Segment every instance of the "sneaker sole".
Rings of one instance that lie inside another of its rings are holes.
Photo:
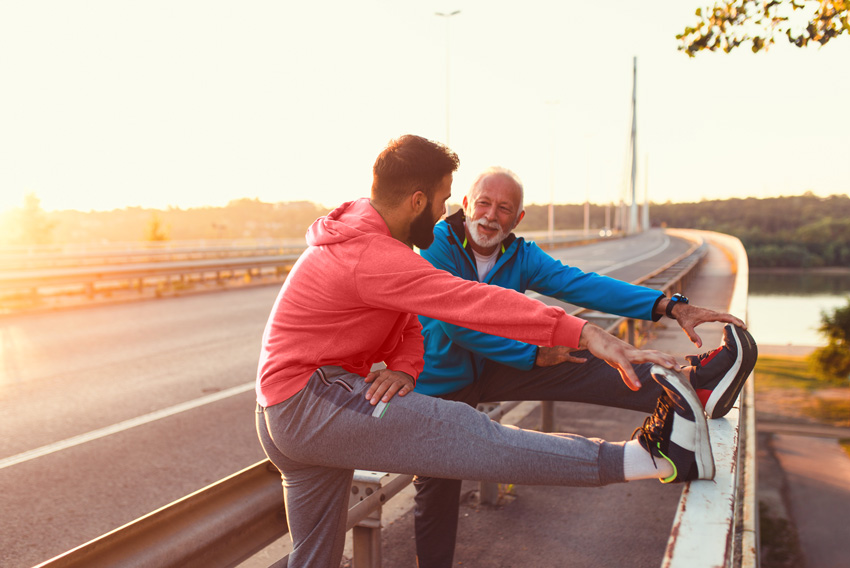
[[[688,403],[694,413],[695,419],[695,428],[694,451],[698,474],[698,479],[712,480],[716,474],[707,423],[704,417],[702,404],[689,380],[679,372],[655,364],[650,369],[651,375],[661,375],[663,379],[674,387]]]
[[[754,339],[746,330],[733,325],[732,327],[738,355],[734,364],[714,389],[705,406],[706,415],[711,419],[721,418],[727,414],[734,405],[742,388],[753,369],[756,361],[758,352]]]

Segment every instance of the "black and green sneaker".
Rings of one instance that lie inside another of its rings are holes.
[[[669,477],[660,480],[664,483],[684,482],[699,479],[713,479],[715,471],[707,424],[702,404],[688,380],[678,372],[654,364],[650,371],[653,379],[661,385],[665,392],[660,397],[654,411],[633,434],[639,442],[653,457],[667,460],[673,466],[673,474]]]

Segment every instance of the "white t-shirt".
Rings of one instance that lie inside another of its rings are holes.
[[[475,258],[479,277],[479,281],[483,282],[489,272],[495,264],[499,250],[498,246],[491,255],[485,256],[479,254],[471,249]]]

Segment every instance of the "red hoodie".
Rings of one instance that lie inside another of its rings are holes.
[[[563,309],[549,306],[511,290],[458,278],[436,268],[392,236],[384,220],[367,199],[363,198],[343,205],[313,223],[307,234],[308,247],[292,269],[277,298],[266,326],[258,369],[257,400],[264,407],[280,403],[300,391],[318,367],[334,364],[360,376],[367,375],[374,363],[384,362],[389,369],[405,372],[416,379],[423,368],[423,342],[418,314],[483,332],[539,345],[577,347],[585,321],[566,314]]]

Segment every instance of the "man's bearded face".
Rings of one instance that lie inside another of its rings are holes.
[[[483,216],[473,221],[467,218],[466,224],[471,238],[479,247],[488,248],[499,244],[506,238],[507,234],[502,226],[495,220],[488,221]],[[486,235],[479,227],[484,227],[491,230]]]
[[[437,219],[434,219],[432,211],[433,205],[432,201],[430,197],[425,208],[413,221],[410,228],[411,242],[420,249],[426,249],[434,242],[434,229]]]

